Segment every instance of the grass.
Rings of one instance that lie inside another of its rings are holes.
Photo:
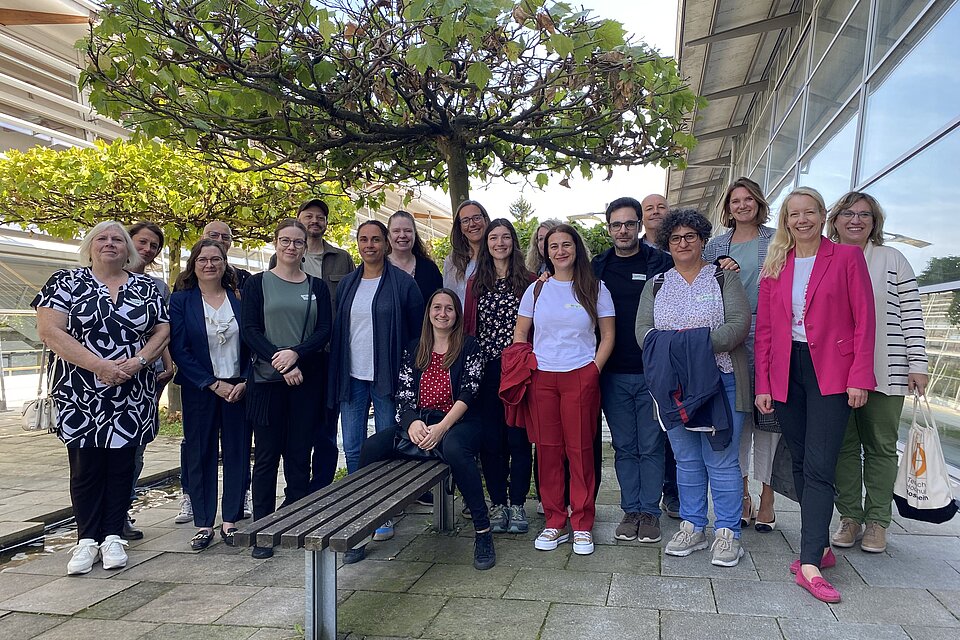
[[[160,417],[160,423],[158,435],[174,437],[183,437],[183,432],[182,413],[178,411],[171,412],[165,407],[160,407],[159,411]]]

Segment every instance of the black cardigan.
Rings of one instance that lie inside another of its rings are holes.
[[[463,401],[470,409],[476,397],[484,371],[484,361],[475,337],[465,336],[461,352],[450,368],[451,385],[454,402]],[[419,399],[420,395],[420,382],[424,371],[417,368],[415,362],[419,339],[411,342],[404,351],[399,377],[399,386],[396,398],[399,427],[406,432],[413,421],[420,419]]]

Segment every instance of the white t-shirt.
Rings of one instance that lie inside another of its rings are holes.
[[[240,376],[240,335],[237,321],[229,300],[225,299],[218,310],[203,301],[203,305],[209,350],[214,377],[220,379],[236,378]]]
[[[443,265],[443,286],[452,290],[457,294],[461,301],[461,305],[465,305],[466,288],[468,279],[474,274],[476,267],[476,260],[472,259],[468,262],[462,280],[456,277],[451,254],[445,258]]]
[[[534,310],[534,290],[536,283],[531,284],[524,293],[518,312],[521,317],[533,318],[534,332],[533,350],[538,362],[538,369],[543,371],[564,372],[575,370],[594,360],[596,349],[595,325],[586,310],[576,300],[572,281],[559,281],[552,278],[543,285]],[[612,297],[601,281],[597,307],[598,317],[615,317]]]
[[[811,277],[816,255],[805,258],[795,258],[795,264],[792,288],[792,340],[800,342],[807,342],[807,338],[804,323],[804,318],[807,286]]]
[[[382,277],[367,279],[361,279],[351,307],[350,320],[350,376],[358,380],[369,381],[374,381],[374,364],[373,301]]]

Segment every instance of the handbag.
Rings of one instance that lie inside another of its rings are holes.
[[[796,502],[799,502],[799,496],[795,484],[793,472],[793,462],[792,455],[786,443],[784,438],[780,438],[775,452],[771,475],[771,480],[770,484],[774,491]]]
[[[21,427],[27,431],[37,431],[46,430],[49,434],[57,431],[57,410],[54,400],[51,396],[52,384],[52,376],[50,372],[52,368],[52,357],[45,345],[41,354],[41,361],[38,381],[37,398],[24,404],[22,410]]]
[[[409,439],[409,434],[407,430],[398,425],[396,431],[394,445],[394,451],[398,456],[409,459],[424,460],[442,459],[438,446],[430,450],[425,450],[419,447]],[[428,425],[438,422],[443,418],[444,414],[440,411],[425,409],[420,409],[420,419]]]
[[[915,393],[912,420],[905,448],[901,457],[894,489],[894,499],[901,517],[938,524],[948,522],[960,509],[960,505],[953,495],[950,478],[947,472],[935,419],[925,396],[921,405],[919,394]],[[918,422],[918,415],[922,417],[923,425]]]
[[[781,433],[781,430],[777,415],[775,410],[768,414],[761,413],[755,405],[753,411],[754,426],[760,431],[776,433]]]
[[[254,382],[258,383],[273,382],[279,382],[283,380],[283,375],[274,368],[271,361],[263,359],[255,353],[252,355],[253,365],[253,374]],[[309,317],[311,304],[314,299],[312,288],[312,283],[313,277],[307,273],[307,287],[308,291],[306,297],[307,302],[299,344],[303,342],[305,338]]]

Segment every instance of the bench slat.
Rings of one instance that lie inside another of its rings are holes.
[[[258,533],[280,524],[282,526],[286,519],[291,518],[290,527],[312,516],[318,509],[315,504],[334,494],[354,489],[371,481],[371,477],[378,478],[401,465],[402,461],[391,460],[371,465],[309,495],[241,528],[235,535],[236,545],[241,546],[249,546],[256,543]]]
[[[422,494],[433,487],[451,473],[449,466],[437,460],[435,465],[427,467],[421,462],[416,475],[409,478],[403,483],[386,487],[375,495],[370,496],[356,507],[328,525],[310,532],[306,537],[304,544],[306,549],[318,549],[328,545],[335,551],[345,552],[367,537],[391,515],[410,505]],[[435,500],[440,500],[443,496],[435,496]]]

